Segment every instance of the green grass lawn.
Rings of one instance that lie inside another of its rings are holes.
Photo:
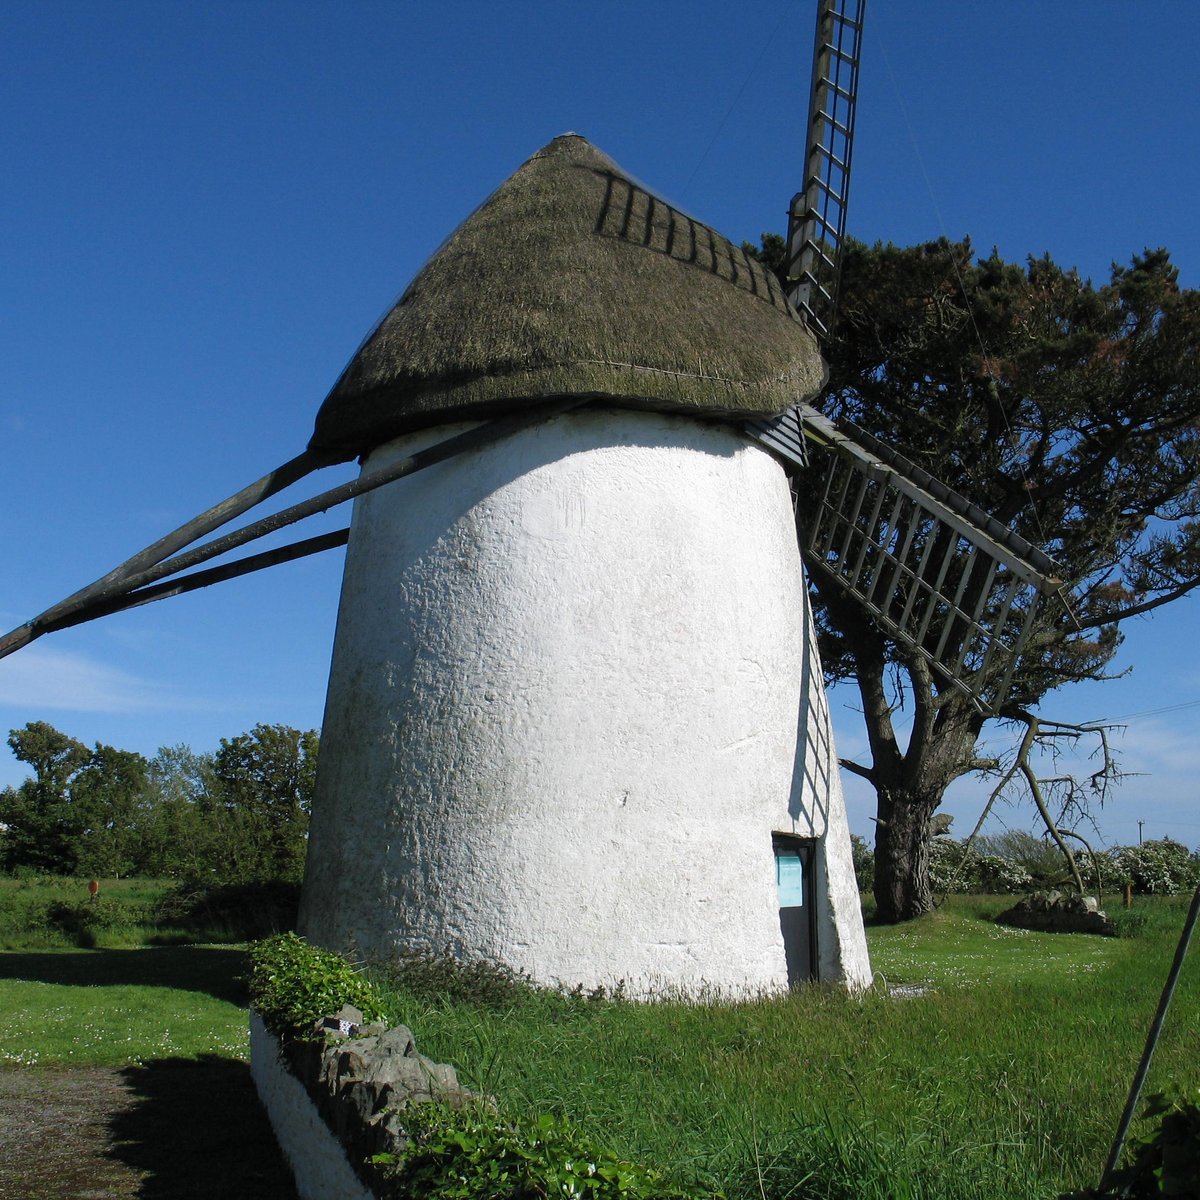
[[[0,1010],[9,1018],[0,1024],[0,1066],[119,1066],[175,1057],[190,1058],[214,1054],[246,1059],[247,1051],[243,950],[225,946],[146,946],[165,932],[153,923],[154,910],[171,886],[169,880],[102,880],[97,901],[90,900],[86,879],[39,877],[0,880],[0,979]],[[103,947],[80,950],[80,939]]]
[[[509,1112],[552,1111],[572,1115],[597,1140],[626,1155],[722,1190],[733,1200],[888,1197],[1048,1200],[1067,1188],[1095,1184],[1170,962],[1184,907],[1149,904],[1154,916],[1136,940],[1002,931],[985,919],[1005,904],[965,898],[916,923],[868,930],[879,985],[860,997],[817,986],[780,998],[711,1007],[570,1002],[540,995],[484,1008],[401,991],[394,1001],[427,1055],[457,1063],[466,1083],[494,1095]],[[1195,1086],[1200,1072],[1200,966],[1189,963],[1148,1086]],[[894,984],[923,985],[924,994],[889,995]]]
[[[169,1058],[198,1058],[211,1054],[244,1060],[249,1056],[245,992],[241,982],[246,958],[242,950],[223,945],[134,949],[21,952],[0,952],[0,1010],[7,1018],[0,1026],[0,1067],[73,1065],[116,1066]]]
[[[412,1027],[423,1053],[456,1064],[465,1083],[493,1095],[511,1113],[557,1112],[579,1121],[593,1141],[739,1200],[909,1200],[1052,1200],[1060,1191],[1096,1181],[1174,950],[1187,902],[1139,901],[1126,922],[1139,936],[1115,939],[1000,930],[989,920],[1006,902],[964,896],[917,923],[867,930],[878,984],[861,997],[817,986],[787,996],[724,1005],[628,1004],[509,989],[485,1004],[451,1000],[436,987],[394,995],[395,1016]],[[138,949],[18,950],[0,953],[0,1066],[109,1065],[246,1054],[242,951],[229,946],[167,946]],[[1200,1072],[1200,960],[1195,949],[1185,968],[1148,1086],[1196,1086]]]
[[[892,926],[873,925],[868,930],[873,970],[889,985],[921,985],[947,987],[1017,981],[1025,985],[1046,982],[1056,985],[1094,975],[1127,960],[1132,953],[1130,940],[1089,936],[1047,934],[993,924],[993,918],[1009,904],[1011,898],[956,897],[938,911],[917,921]],[[1157,911],[1165,907],[1161,904],[1146,904]]]

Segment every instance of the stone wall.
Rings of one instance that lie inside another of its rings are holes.
[[[282,1150],[291,1166],[301,1200],[373,1200],[381,1176],[369,1161],[373,1154],[401,1152],[407,1144],[396,1113],[407,1105],[436,1099],[458,1105],[470,1094],[459,1087],[453,1066],[433,1062],[418,1053],[411,1033],[406,1027],[363,1026],[361,1013],[349,1007],[317,1024],[310,1037],[279,1042],[253,1011],[250,1018],[252,1076]]]

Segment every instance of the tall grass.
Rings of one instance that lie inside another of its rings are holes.
[[[143,946],[203,943],[240,943],[294,926],[299,885],[279,882],[216,886],[139,879],[103,880],[96,896],[89,895],[87,879],[52,876],[35,876],[27,878],[0,879],[0,950],[85,949],[117,949]]]
[[[1149,901],[1140,937],[1114,939],[1001,930],[986,919],[1003,905],[972,897],[915,924],[870,929],[874,963],[884,980],[910,985],[901,999],[882,981],[861,997],[815,986],[781,997],[704,1006],[670,1001],[636,1004],[558,995],[514,984],[477,990],[481,1004],[434,973],[392,972],[393,1003],[418,1035],[423,1052],[455,1063],[466,1084],[493,1095],[507,1112],[551,1111],[571,1116],[597,1141],[737,1200],[882,1197],[939,1200],[1031,1200],[1095,1182],[1174,948],[1184,907]],[[1200,1070],[1200,969],[1187,972],[1158,1052],[1151,1090],[1172,1081],[1194,1086]]]

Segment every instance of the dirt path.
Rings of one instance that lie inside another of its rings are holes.
[[[246,1063],[215,1057],[201,1061],[176,1059],[123,1068],[0,1070],[0,1200],[296,1200],[296,1193],[255,1092]]]

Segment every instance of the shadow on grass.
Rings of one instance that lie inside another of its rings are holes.
[[[0,953],[0,978],[78,986],[138,985],[204,992],[219,1000],[242,1006],[246,1005],[247,997],[243,979],[246,968],[245,951],[233,947],[171,946],[136,949],[8,952]]]
[[[247,1063],[214,1055],[198,1059],[166,1058],[126,1068],[121,1073],[134,1102],[114,1115],[110,1123],[111,1146],[106,1154],[141,1175],[138,1196],[146,1200],[297,1200],[294,1185],[254,1086]]]

